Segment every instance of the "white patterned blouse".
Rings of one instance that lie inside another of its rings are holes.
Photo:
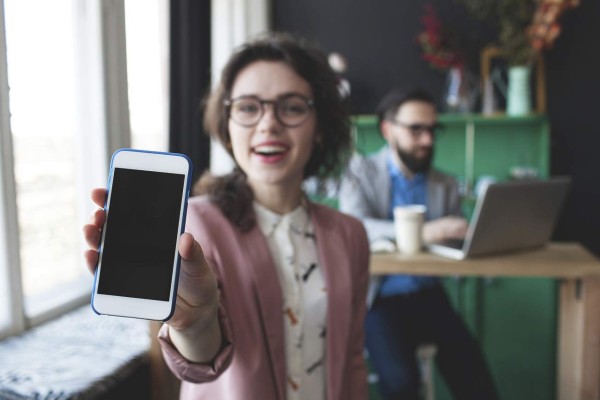
[[[255,202],[254,207],[258,225],[265,236],[278,273],[282,293],[287,375],[287,400],[325,400],[326,394],[326,363],[325,363],[327,296],[324,276],[318,260],[314,231],[306,208],[301,206],[284,215],[276,214]]]

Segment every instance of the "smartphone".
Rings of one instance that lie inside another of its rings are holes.
[[[177,244],[184,227],[193,164],[188,157],[181,154],[122,149],[113,154],[110,167],[105,205],[106,218],[98,249],[98,258],[91,303],[93,309],[97,314],[165,321],[171,317],[175,309],[180,260]]]

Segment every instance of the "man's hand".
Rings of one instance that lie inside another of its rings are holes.
[[[424,243],[432,243],[442,241],[448,239],[461,239],[465,237],[469,223],[462,217],[449,216],[433,220],[424,223],[422,235]]]

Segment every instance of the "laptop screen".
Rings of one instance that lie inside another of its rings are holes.
[[[570,182],[569,178],[562,177],[546,180],[537,180],[494,183],[487,186],[477,200],[472,218],[462,250],[462,256],[452,256],[452,258],[460,258],[521,249],[543,245],[550,239],[556,221],[565,199]],[[435,250],[435,246],[430,246],[430,251],[443,255]]]

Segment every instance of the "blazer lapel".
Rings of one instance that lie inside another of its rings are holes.
[[[387,146],[375,156],[374,161],[376,163],[375,174],[369,178],[376,182],[375,186],[376,190],[370,195],[374,196],[374,200],[377,205],[377,209],[380,213],[379,218],[388,219],[388,214],[390,209],[391,197],[391,183],[387,165],[387,161],[390,156],[390,151]],[[368,182],[364,187],[369,187],[373,184]]]
[[[328,399],[336,399],[340,398],[343,379],[343,371],[346,364],[350,325],[351,319],[352,300],[350,268],[347,264],[348,257],[345,253],[345,247],[339,235],[328,221],[332,216],[319,215],[323,212],[321,207],[313,204],[311,208],[311,218],[314,227],[319,256],[326,281],[328,298],[327,321],[327,383]]]
[[[436,172],[431,170],[427,182],[427,200],[428,206],[427,215],[429,219],[436,219],[442,217],[446,210],[445,203],[447,196],[445,192],[445,188],[443,184],[440,180]]]
[[[258,309],[261,314],[260,319],[263,323],[264,336],[270,359],[270,363],[279,399],[286,399],[286,373],[284,335],[282,311],[283,303],[280,283],[276,269],[265,238],[256,225],[250,232],[246,233],[240,241],[243,245],[248,256],[246,267],[251,272],[255,288],[256,297],[258,301]]]

